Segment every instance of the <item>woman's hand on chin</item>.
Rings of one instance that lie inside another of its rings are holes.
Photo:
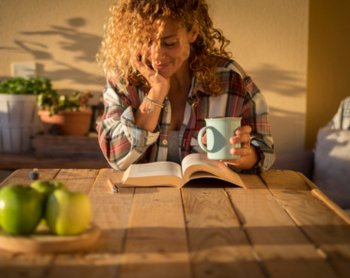
[[[153,90],[153,94],[152,94],[154,98],[163,98],[163,100],[168,93],[170,88],[170,78],[166,78],[161,75],[149,66],[144,64],[141,60],[141,56],[139,53],[135,58],[134,62],[139,72],[146,78],[150,85],[152,90]]]

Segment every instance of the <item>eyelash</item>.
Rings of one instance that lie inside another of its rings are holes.
[[[168,44],[168,43],[163,42],[164,46],[169,47],[175,46],[176,42]]]
[[[166,47],[172,47],[176,45],[176,42],[170,43],[171,44],[163,42],[161,43]],[[152,41],[151,40],[148,44],[148,46],[151,46],[152,45]]]

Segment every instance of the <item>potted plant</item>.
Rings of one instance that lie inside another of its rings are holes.
[[[92,109],[88,109],[88,101],[93,95],[89,92],[80,92],[76,91],[72,96],[60,95],[56,91],[52,90],[53,91],[40,93],[37,98],[37,104],[40,109],[38,113],[43,124],[44,134],[66,135],[79,136],[83,136],[87,135],[89,131],[92,113]]]
[[[52,92],[52,87],[49,79],[41,78],[30,78],[28,79],[17,77],[0,82],[0,152],[24,152],[29,151],[31,147],[30,142],[30,137],[41,131],[41,124],[39,116],[37,115],[38,109],[36,103],[36,99],[37,95],[44,93]]]

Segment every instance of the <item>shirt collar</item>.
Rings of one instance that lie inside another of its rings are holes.
[[[202,81],[201,83],[195,75],[192,77],[191,86],[189,92],[189,93],[188,97],[190,98],[199,91],[203,93],[207,94],[204,89],[203,86]]]

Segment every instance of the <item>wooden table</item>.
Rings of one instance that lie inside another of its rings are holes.
[[[97,133],[90,132],[88,136],[59,136],[38,134],[31,138],[32,151],[16,153],[12,152],[0,152],[0,169],[14,170],[24,168],[41,168],[48,169],[55,168],[68,169],[72,168],[79,169],[87,169],[108,168],[109,166],[101,151],[100,147],[98,143]]]
[[[22,168],[42,168],[49,169],[57,167],[67,169],[75,168],[76,169],[87,169],[106,168],[108,167],[108,163],[104,157],[86,157],[66,158],[62,157],[52,158],[37,158],[33,152],[26,153],[0,153],[0,169],[14,170]]]
[[[117,277],[246,277],[308,277],[350,277],[350,218],[301,174],[291,171],[271,170],[259,176],[253,175],[240,175],[248,189],[233,187],[221,182],[197,181],[182,189],[166,188],[126,188],[115,194],[110,191],[106,182],[109,177],[114,182],[120,181],[121,173],[110,169],[93,170],[75,169],[40,169],[41,179],[56,179],[66,183],[71,190],[79,190],[88,194],[93,206],[93,222],[101,228],[101,237],[90,251],[67,254],[16,254],[0,251],[0,277],[57,277],[61,278],[94,277],[100,278]],[[20,169],[14,173],[0,185],[14,183],[31,183],[28,177],[29,169]]]

